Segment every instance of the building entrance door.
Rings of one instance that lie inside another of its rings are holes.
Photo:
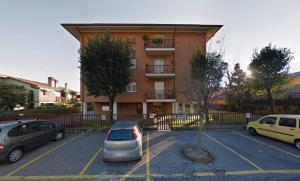
[[[162,103],[153,103],[153,113],[158,114],[162,114]]]

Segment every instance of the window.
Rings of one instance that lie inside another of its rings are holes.
[[[20,126],[16,127],[9,131],[8,136],[14,137],[15,136],[19,136],[29,134],[40,131],[41,130],[37,122],[29,122],[31,123],[24,124]]]
[[[275,125],[276,121],[277,118],[275,117],[266,117],[262,119],[259,121],[261,124],[266,124]]]
[[[9,131],[8,136],[14,137],[15,136],[19,136],[20,134],[19,129],[20,131],[20,126],[19,126],[17,127],[16,127]]]
[[[294,127],[292,128],[296,127],[296,119],[288,118],[280,118],[279,122],[279,126],[292,127]]]
[[[55,125],[46,121],[39,121],[38,124],[41,130],[47,130],[55,128]]]
[[[111,141],[120,141],[133,140],[134,138],[134,136],[133,129],[120,129],[118,130],[111,130],[110,135],[109,133],[108,140]]]
[[[136,92],[136,82],[131,82],[131,83],[127,85],[127,92]]]
[[[180,102],[178,105],[178,113],[183,113],[183,106]]]
[[[129,68],[132,69],[136,69],[136,59],[132,59],[130,60],[132,64],[133,65]]]
[[[46,90],[42,90],[42,95],[47,95],[47,91]]]
[[[41,130],[37,122],[32,122],[25,124],[21,125],[20,129],[19,131],[21,135],[31,134],[32,133],[37,132]]]

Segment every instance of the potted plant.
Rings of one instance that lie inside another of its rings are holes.
[[[150,39],[149,38],[147,34],[145,33],[144,32],[142,39],[143,37],[144,42],[144,46],[146,46],[146,41]]]
[[[154,47],[157,47],[163,43],[163,38],[160,36],[153,36],[152,39],[152,43]]]

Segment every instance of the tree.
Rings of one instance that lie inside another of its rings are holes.
[[[120,39],[111,38],[107,31],[100,39],[99,35],[94,38],[89,40],[87,44],[80,50],[81,76],[82,81],[86,87],[90,95],[92,95],[96,97],[101,96],[107,96],[109,100],[111,120],[113,120],[113,103],[117,95],[125,91],[127,86],[131,80],[131,75],[130,68],[132,64],[130,60],[132,59],[131,54],[131,48],[129,43],[124,41]]]
[[[191,70],[190,75],[185,78],[184,82],[186,83],[182,92],[186,99],[188,100],[196,106],[196,112],[200,114],[201,116],[205,115],[206,123],[209,119],[208,112],[208,107],[213,101],[216,97],[215,91],[220,90],[221,86],[222,79],[224,76],[227,69],[228,65],[223,59],[221,55],[215,52],[209,53],[208,52],[206,56],[204,51],[200,49],[196,49],[190,61],[191,66]],[[198,150],[202,149],[201,148],[201,134],[202,130],[203,118],[200,119],[198,146]]]
[[[244,104],[250,103],[252,99],[251,94],[251,92],[249,88],[249,80],[247,79],[246,72],[245,72],[240,68],[240,64],[236,63],[234,67],[234,69],[230,74],[228,71],[227,76],[228,82],[226,86],[226,92],[225,97],[226,95],[226,101],[229,105],[230,107],[235,109],[236,108],[238,109]]]
[[[207,94],[205,99],[204,102],[206,104],[206,108],[207,120],[208,118],[208,108],[214,101],[216,98],[225,93],[217,93],[220,92],[222,85],[221,86],[222,80],[228,69],[228,63],[224,62],[223,57],[222,55],[216,52],[210,52],[212,53],[207,53],[207,59],[208,63],[207,70],[207,75],[208,85]]]
[[[192,102],[196,102],[196,109],[198,113],[204,113],[208,119],[208,108],[210,104],[212,104],[215,99],[220,95],[215,93],[221,89],[221,83],[224,76],[228,68],[228,64],[224,61],[221,55],[216,52],[207,53],[207,57],[201,50],[196,50],[190,62],[191,64],[191,73],[190,77],[187,77],[185,81],[187,83],[186,88],[183,92],[186,98]]]
[[[24,106],[31,103],[31,93],[25,89],[24,88],[23,86],[17,86],[12,84],[0,83],[0,110],[6,111],[11,110],[13,110],[18,104],[22,106]]]
[[[76,103],[77,101],[77,95],[76,91],[70,90],[69,92],[71,96],[71,101],[70,99],[71,103]]]
[[[248,68],[251,70],[255,85],[256,90],[263,90],[267,94],[268,104],[269,104],[271,113],[275,112],[274,111],[274,103],[273,94],[274,88],[286,83],[288,80],[289,66],[289,62],[294,58],[290,49],[284,48],[278,48],[270,44],[259,51],[256,48],[254,51],[251,62]]]

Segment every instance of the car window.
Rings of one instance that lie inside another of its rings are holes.
[[[32,133],[37,132],[41,130],[37,122],[31,122],[29,123],[28,123],[21,125],[20,130],[19,130],[21,135],[31,134]]]
[[[12,129],[8,132],[8,136],[14,137],[15,136],[19,136],[20,134],[20,132],[19,131],[21,126],[18,126]]]
[[[40,127],[41,130],[47,130],[55,128],[55,125],[49,122],[45,121],[39,121],[38,123]]]
[[[259,121],[261,124],[266,124],[275,125],[276,121],[277,118],[275,117],[266,117],[262,119]]]
[[[134,138],[133,129],[121,129],[119,130],[111,130],[109,135],[108,138],[109,141],[120,141],[133,140]]]
[[[279,126],[291,127],[295,128],[296,126],[296,119],[290,118],[280,118],[279,122]]]

